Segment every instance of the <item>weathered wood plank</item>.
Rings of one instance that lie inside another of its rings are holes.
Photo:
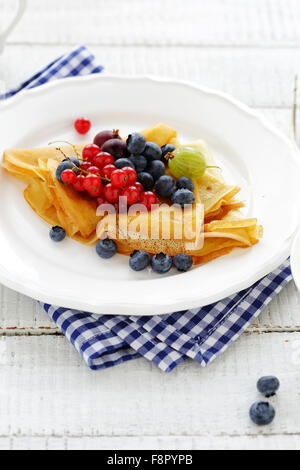
[[[113,450],[112,454],[118,450],[170,450],[174,451],[189,450],[300,450],[300,435],[276,435],[268,436],[262,435],[249,437],[241,436],[184,436],[122,437],[80,437],[76,438],[67,436],[63,437],[0,437],[0,450]]]
[[[57,336],[27,337],[6,337],[1,340],[1,356],[0,367],[2,383],[6,385],[0,389],[0,436],[54,436],[58,437],[143,436],[224,436],[245,436],[295,434],[300,434],[300,409],[297,405],[300,391],[299,368],[300,335],[296,333],[245,334],[218,360],[205,370],[191,361],[183,363],[172,374],[164,374],[146,360],[141,359],[99,372],[92,372],[84,365],[65,339]],[[253,425],[247,415],[250,404],[261,397],[256,390],[256,379],[263,374],[276,374],[281,381],[281,388],[277,396],[271,400],[277,410],[277,416],[272,425],[262,428]]]

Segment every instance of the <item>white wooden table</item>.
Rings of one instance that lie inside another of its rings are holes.
[[[292,282],[264,312],[256,323],[221,357],[206,369],[188,360],[167,376],[143,358],[102,372],[91,372],[82,362],[78,355],[34,301],[2,286],[0,296],[0,449],[83,449],[97,448],[240,449],[263,448],[300,449],[300,298]],[[143,73],[187,79],[228,92],[264,113],[285,131],[289,132],[293,75],[300,72],[300,0],[109,0],[53,0],[49,1],[29,0],[29,7],[22,21],[11,36],[0,62],[0,80],[5,80],[8,89],[75,44],[87,44],[110,72],[124,74]],[[257,378],[264,374],[276,374],[282,383],[278,396],[272,400],[278,413],[274,422],[270,427],[256,428],[248,418],[249,405],[259,397],[255,387]],[[7,10],[12,2],[7,1]]]

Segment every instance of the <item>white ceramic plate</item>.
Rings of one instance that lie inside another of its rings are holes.
[[[56,305],[81,309],[97,313],[135,315],[152,315],[201,306],[213,302],[247,287],[279,265],[288,256],[292,236],[299,222],[300,207],[300,160],[288,138],[277,131],[259,115],[235,100],[223,94],[186,83],[148,78],[123,78],[102,75],[62,80],[25,92],[0,106],[0,151],[10,147],[29,147],[44,146],[50,141],[66,138],[74,143],[81,140],[72,129],[74,118],[86,114],[93,122],[92,134],[82,140],[89,141],[97,131],[107,128],[119,128],[123,136],[129,131],[142,129],[161,120],[176,128],[183,143],[202,137],[207,141],[228,182],[241,185],[241,198],[246,201],[245,216],[256,216],[264,227],[264,237],[260,243],[248,250],[236,249],[230,254],[180,275],[174,271],[161,277],[149,271],[136,273],[129,269],[127,256],[118,255],[109,260],[101,260],[95,253],[95,247],[86,247],[69,239],[60,244],[55,244],[49,240],[49,226],[36,215],[24,201],[22,192],[24,185],[2,171],[0,177],[0,281],[11,288],[33,297]]]

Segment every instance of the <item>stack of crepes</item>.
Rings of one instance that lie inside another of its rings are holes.
[[[2,166],[6,171],[27,184],[24,193],[25,200],[37,214],[52,226],[57,225],[62,226],[70,237],[84,244],[95,244],[99,237],[108,236],[116,240],[119,253],[128,254],[137,249],[144,249],[150,253],[163,252],[172,255],[179,253],[188,253],[192,255],[195,264],[203,263],[228,253],[236,247],[247,248],[257,243],[262,235],[262,227],[258,225],[255,218],[244,219],[238,210],[245,204],[234,198],[241,188],[226,184],[219,169],[207,169],[204,175],[195,182],[195,204],[182,216],[182,210],[172,208],[162,200],[159,207],[151,212],[125,213],[117,214],[113,219],[110,215],[98,213],[95,200],[80,192],[76,192],[71,186],[60,184],[55,175],[57,166],[64,158],[63,154],[55,147],[31,149],[12,149],[4,152]],[[176,130],[161,123],[142,131],[147,141],[156,142],[160,147],[169,143],[179,146]],[[208,165],[214,164],[212,156],[204,141],[200,140],[188,145],[201,149]],[[67,156],[74,156],[82,151],[83,145],[60,147]],[[178,239],[178,226],[182,224],[182,238]],[[164,231],[164,220],[168,220],[169,228]]]

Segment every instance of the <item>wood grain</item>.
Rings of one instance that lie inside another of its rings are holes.
[[[259,436],[224,436],[220,437],[214,436],[171,436],[107,437],[71,437],[67,436],[63,437],[18,437],[16,436],[0,438],[0,450],[109,450],[113,450],[112,455],[115,450],[171,450],[175,451],[186,450],[300,450],[300,442],[299,435],[273,435],[271,436],[261,435]]]
[[[298,47],[300,38],[299,23],[300,8],[298,0],[142,0],[108,0],[71,0],[44,2],[37,0],[28,0],[29,8],[22,21],[10,38],[11,42],[19,44],[29,43],[52,44],[71,44],[78,43],[125,46],[134,44],[151,46],[155,45],[214,46],[268,46],[272,47],[285,46]],[[11,10],[12,6],[7,4],[6,9]],[[5,9],[2,15],[6,16]]]

